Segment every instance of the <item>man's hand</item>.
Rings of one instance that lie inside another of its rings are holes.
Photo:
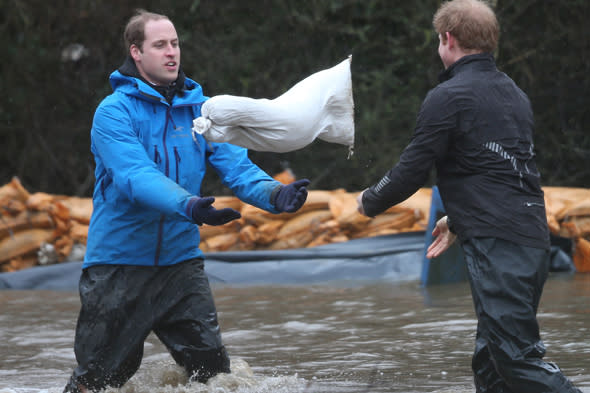
[[[233,220],[241,217],[240,212],[230,208],[226,208],[218,210],[213,207],[212,205],[215,200],[215,197],[205,197],[201,198],[195,197],[188,203],[192,203],[191,212],[192,217],[195,223],[199,225],[206,224],[214,226],[225,224]]]
[[[297,212],[305,202],[308,194],[306,187],[311,183],[308,179],[301,179],[303,180],[298,180],[288,185],[282,186],[276,195],[274,203],[276,209],[281,212]]]
[[[428,247],[426,257],[430,259],[437,257],[447,250],[454,242],[456,239],[456,235],[451,232],[450,231],[447,224],[447,215],[438,220],[432,234],[435,238],[431,245]]]

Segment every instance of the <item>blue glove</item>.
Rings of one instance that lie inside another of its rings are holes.
[[[311,182],[307,179],[303,179],[294,182],[288,185],[282,186],[280,188],[275,196],[274,205],[277,210],[281,212],[295,212],[300,209],[306,200],[308,192],[306,188]]]
[[[215,197],[202,197],[204,198],[194,197],[189,202],[189,206],[193,220],[196,224],[201,225],[204,223],[213,226],[225,224],[233,220],[241,217],[240,212],[230,208],[224,208],[219,210],[215,209],[212,205],[215,200]]]

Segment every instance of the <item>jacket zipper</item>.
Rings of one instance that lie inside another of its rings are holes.
[[[157,244],[154,259],[154,265],[157,266],[159,265],[159,259],[161,251],[163,235],[163,228],[165,219],[165,215],[161,214],[159,223],[158,227]],[[162,141],[163,148],[164,152],[165,162],[165,175],[169,178],[169,157],[167,149],[166,138],[167,134],[168,122],[170,118],[170,107],[168,107],[166,115],[166,121],[164,127],[164,131]]]
[[[175,171],[176,183],[179,184],[179,164],[181,160],[180,155],[176,146],[174,146],[175,165]]]

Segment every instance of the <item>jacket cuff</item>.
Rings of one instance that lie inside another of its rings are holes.
[[[283,187],[283,185],[282,184],[278,184],[272,191],[270,197],[270,202],[275,209],[276,209],[276,204],[275,206],[276,199],[279,193],[279,192]]]
[[[446,224],[447,223],[448,228],[451,233],[456,234],[456,231],[454,227],[453,222],[447,214]]]
[[[193,221],[194,221],[193,215],[192,214],[192,210],[194,206],[199,199],[200,198],[195,196],[190,198],[186,206],[185,211],[186,216]]]

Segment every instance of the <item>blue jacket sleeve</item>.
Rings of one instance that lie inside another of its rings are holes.
[[[273,192],[281,183],[275,180],[269,175],[250,160],[247,154],[247,149],[226,143],[208,143],[208,161],[218,174],[222,180],[223,184],[229,187],[240,200],[272,213],[279,213],[275,208],[271,200],[271,196]]]

